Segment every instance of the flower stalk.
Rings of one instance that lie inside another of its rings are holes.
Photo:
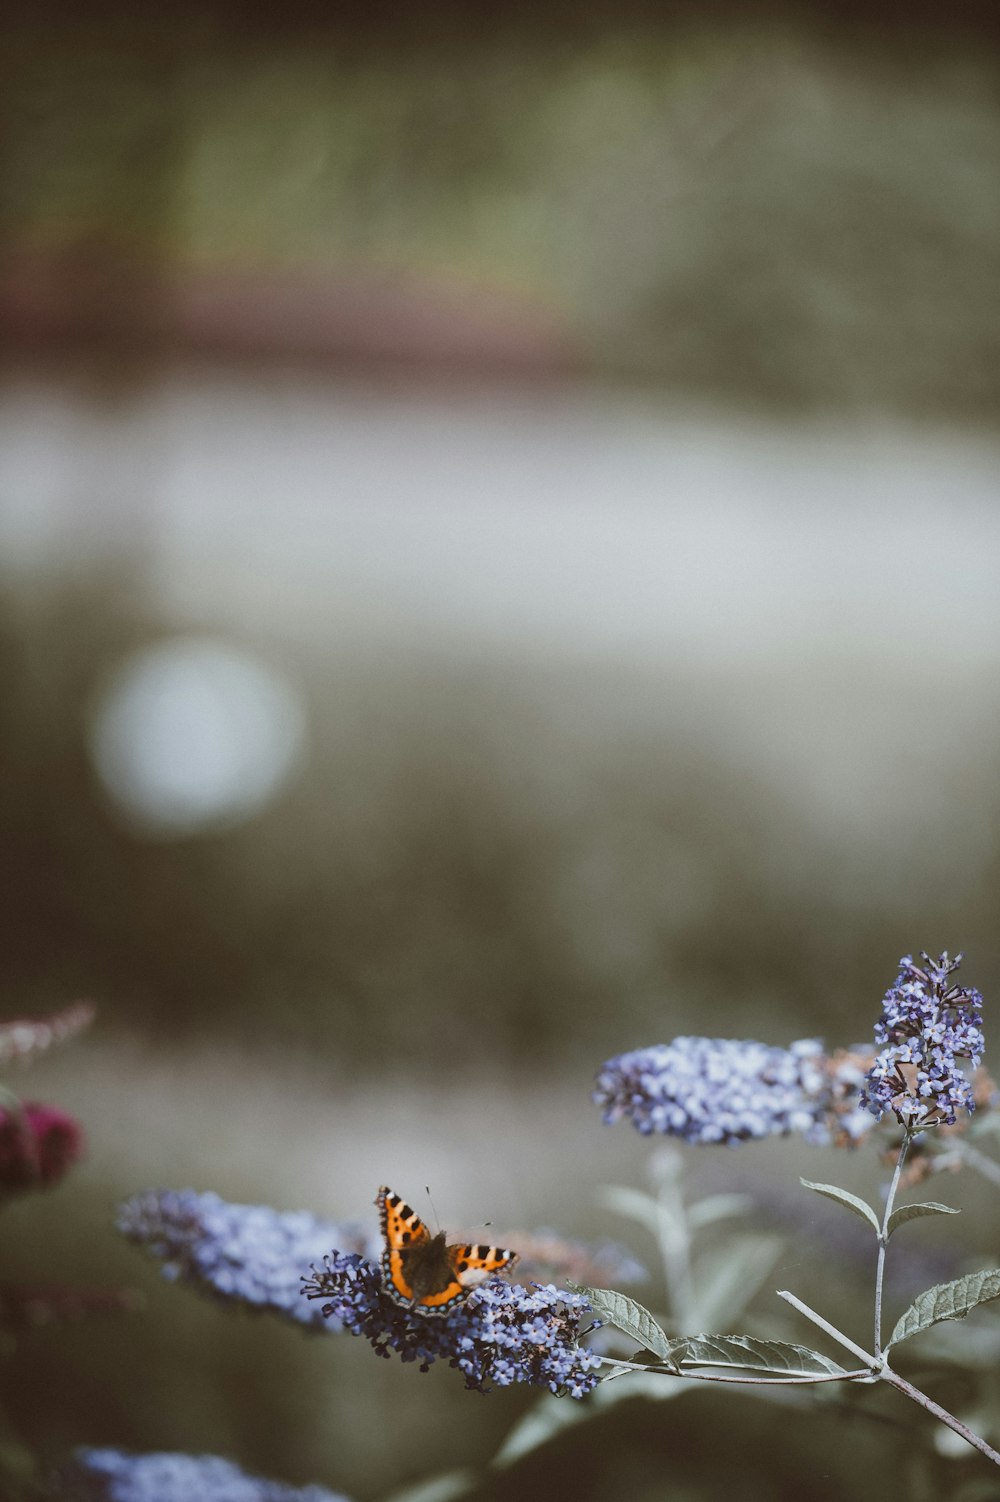
[[[882,1309],[885,1266],[890,1230],[890,1221],[904,1163],[912,1137],[905,1129],[886,1199],[879,1233],[874,1296],[874,1350],[877,1358],[882,1359]]]

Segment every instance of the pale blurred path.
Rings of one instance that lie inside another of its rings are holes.
[[[58,564],[81,554],[147,548],[165,605],[180,612],[242,613],[250,601],[266,608],[274,625],[315,627],[351,616],[375,629],[415,620],[520,652],[643,656],[702,662],[797,656],[813,648],[933,661],[993,660],[1000,645],[1000,440],[900,424],[798,425],[662,410],[657,401],[585,389],[390,391],[276,375],[241,379],[184,372],[155,382],[133,400],[95,403],[61,384],[9,379],[0,390],[0,547],[7,561]]]
[[[177,625],[282,636],[340,660],[399,659],[415,653],[459,666],[488,661],[555,677],[546,710],[601,736],[626,723],[688,727],[733,747],[802,793],[809,817],[848,823],[861,839],[871,818],[905,820],[919,797],[926,815],[955,794],[947,781],[994,720],[1000,636],[1000,443],[993,436],[872,421],[866,425],[796,424],[665,408],[657,398],[576,386],[381,388],[294,374],[230,375],[181,366],[132,394],[100,400],[67,383],[9,376],[0,394],[0,551],[14,570],[139,553],[159,612]]]

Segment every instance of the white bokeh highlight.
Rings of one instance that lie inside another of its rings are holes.
[[[240,824],[263,808],[288,780],[303,757],[307,719],[301,699],[289,682],[251,655],[219,639],[178,636],[132,654],[116,669],[94,705],[89,731],[91,757],[102,786],[118,812],[145,832],[162,837],[182,837]]]

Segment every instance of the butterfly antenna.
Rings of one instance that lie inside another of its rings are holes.
[[[432,1212],[436,1227],[440,1232],[440,1222],[429,1186],[425,1186],[425,1190]]]

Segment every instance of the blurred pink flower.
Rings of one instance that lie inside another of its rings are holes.
[[[25,1103],[18,1109],[0,1108],[0,1193],[8,1193],[51,1185],[59,1181],[71,1166],[82,1154],[84,1141],[82,1129],[75,1120],[59,1108],[35,1103]]]

